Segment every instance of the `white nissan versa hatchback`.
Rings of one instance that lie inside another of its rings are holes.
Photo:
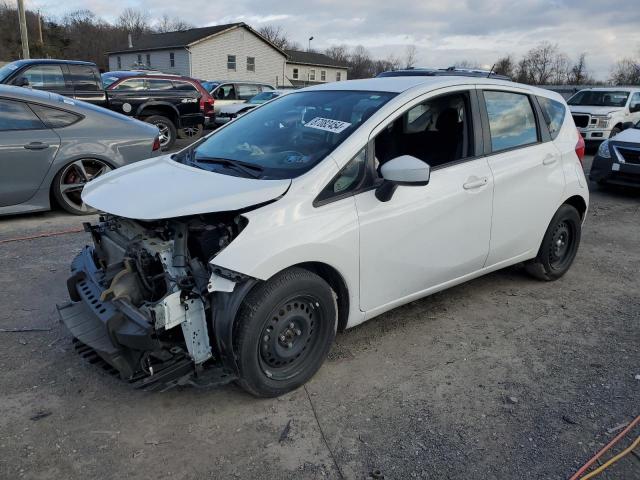
[[[71,302],[58,307],[60,316],[75,338],[76,349],[137,387],[164,389],[187,384],[210,385],[235,381],[256,396],[277,396],[304,384],[320,368],[338,330],[353,327],[390,309],[495,270],[521,262],[538,279],[555,280],[567,271],[575,258],[589,197],[581,162],[585,147],[562,98],[554,92],[494,79],[442,77],[395,77],[329,83],[301,90],[266,103],[177,154],[136,163],[100,177],[84,187],[83,200],[105,213],[97,225],[86,225],[94,241],[73,260],[68,285]]]

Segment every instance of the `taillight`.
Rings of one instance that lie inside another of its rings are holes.
[[[575,147],[575,152],[579,159],[581,164],[584,165],[584,161],[583,161],[585,154],[585,142],[579,130],[577,130],[578,136],[578,141]]]
[[[213,105],[214,101],[212,97],[207,97],[201,96],[200,101],[200,108],[203,113],[205,113],[209,112],[213,109]]]
[[[152,152],[154,152],[160,149],[161,147],[160,140],[159,136],[156,136],[153,143],[152,148]]]

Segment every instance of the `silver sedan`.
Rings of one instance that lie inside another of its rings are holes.
[[[0,85],[0,179],[0,215],[38,211],[51,209],[51,199],[72,214],[85,214],[96,212],[82,202],[81,193],[85,183],[115,168],[161,154],[157,127],[119,114],[103,108],[55,94],[13,86]]]

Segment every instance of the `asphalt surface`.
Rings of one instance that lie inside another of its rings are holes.
[[[640,412],[640,272],[640,193],[634,190],[593,190],[579,254],[570,272],[556,283],[537,282],[513,267],[412,303],[339,335],[327,362],[306,387],[277,399],[256,400],[232,385],[218,389],[182,389],[160,394],[136,391],[79,358],[71,348],[71,338],[56,319],[55,304],[67,301],[66,284],[70,259],[89,241],[85,232],[74,233],[87,218],[72,217],[58,211],[0,219],[0,372],[0,478],[61,479],[161,478],[360,479],[471,479],[567,478]],[[640,479],[640,461],[630,454],[599,477],[607,479]],[[26,328],[45,330],[11,332],[5,330]]]

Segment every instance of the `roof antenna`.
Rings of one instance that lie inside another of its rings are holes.
[[[490,77],[493,72],[495,67],[495,63],[494,63],[491,68],[486,78],[490,78]]]

